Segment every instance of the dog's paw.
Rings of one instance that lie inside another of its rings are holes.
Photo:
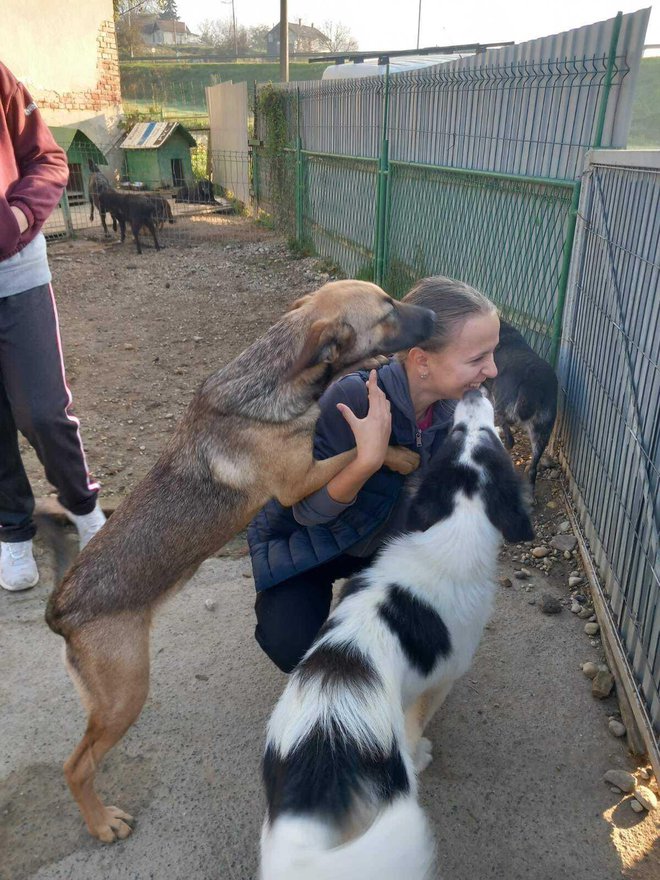
[[[427,737],[421,737],[418,742],[414,758],[415,770],[417,774],[422,773],[429,765],[433,759],[432,743]]]
[[[115,806],[109,806],[104,808],[103,813],[99,820],[88,826],[90,833],[105,843],[110,843],[127,838],[132,832],[133,817]]]
[[[418,468],[420,461],[420,457],[418,453],[401,446],[389,446],[384,461],[384,465],[394,471],[403,475],[407,475],[413,472]]]

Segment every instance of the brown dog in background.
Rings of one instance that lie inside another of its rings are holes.
[[[157,606],[186,582],[202,562],[240,531],[272,496],[288,507],[322,487],[354,458],[355,449],[320,462],[313,459],[313,434],[319,410],[316,402],[333,378],[372,356],[411,347],[431,335],[435,316],[430,310],[395,302],[376,285],[355,280],[328,283],[314,294],[302,297],[268,332],[232,362],[205,379],[159,460],[82,552],[49,600],[46,618],[49,626],[66,640],[65,663],[89,715],[85,735],[64,766],[65,777],[91,834],[108,843],[129,835],[131,817],[116,807],[103,805],[94,788],[95,771],[103,756],[114,746],[138,717],[149,690],[149,629]],[[404,474],[416,469],[419,457],[405,448],[391,447],[384,464]]]

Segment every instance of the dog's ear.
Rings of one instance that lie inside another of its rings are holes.
[[[290,312],[298,309],[302,307],[311,301],[312,297],[310,294],[306,294],[293,302],[287,311]]]
[[[308,332],[302,352],[297,362],[297,372],[323,363],[331,365],[335,364],[343,352],[354,344],[356,337],[354,329],[347,322],[327,319],[319,319],[313,323]]]
[[[485,476],[484,492],[486,513],[491,522],[501,533],[507,542],[514,543],[531,540],[535,537],[530,515],[531,501],[528,487],[516,472],[510,458],[503,448],[499,448],[499,440],[497,449],[495,445],[482,447],[475,452],[474,457],[484,468]]]

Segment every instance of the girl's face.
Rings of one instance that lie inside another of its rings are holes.
[[[435,393],[438,399],[460,399],[468,389],[478,387],[488,378],[493,378],[498,374],[493,355],[499,340],[500,319],[495,312],[476,315],[465,320],[449,343],[438,352],[425,352],[427,378],[420,383],[426,391]]]

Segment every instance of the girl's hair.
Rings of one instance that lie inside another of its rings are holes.
[[[430,352],[437,352],[446,346],[462,323],[472,316],[498,312],[495,304],[479,291],[462,282],[444,276],[434,276],[420,280],[403,299],[403,302],[431,309],[436,313],[437,319],[433,335],[418,347]],[[407,352],[400,352],[401,359],[405,359]]]

